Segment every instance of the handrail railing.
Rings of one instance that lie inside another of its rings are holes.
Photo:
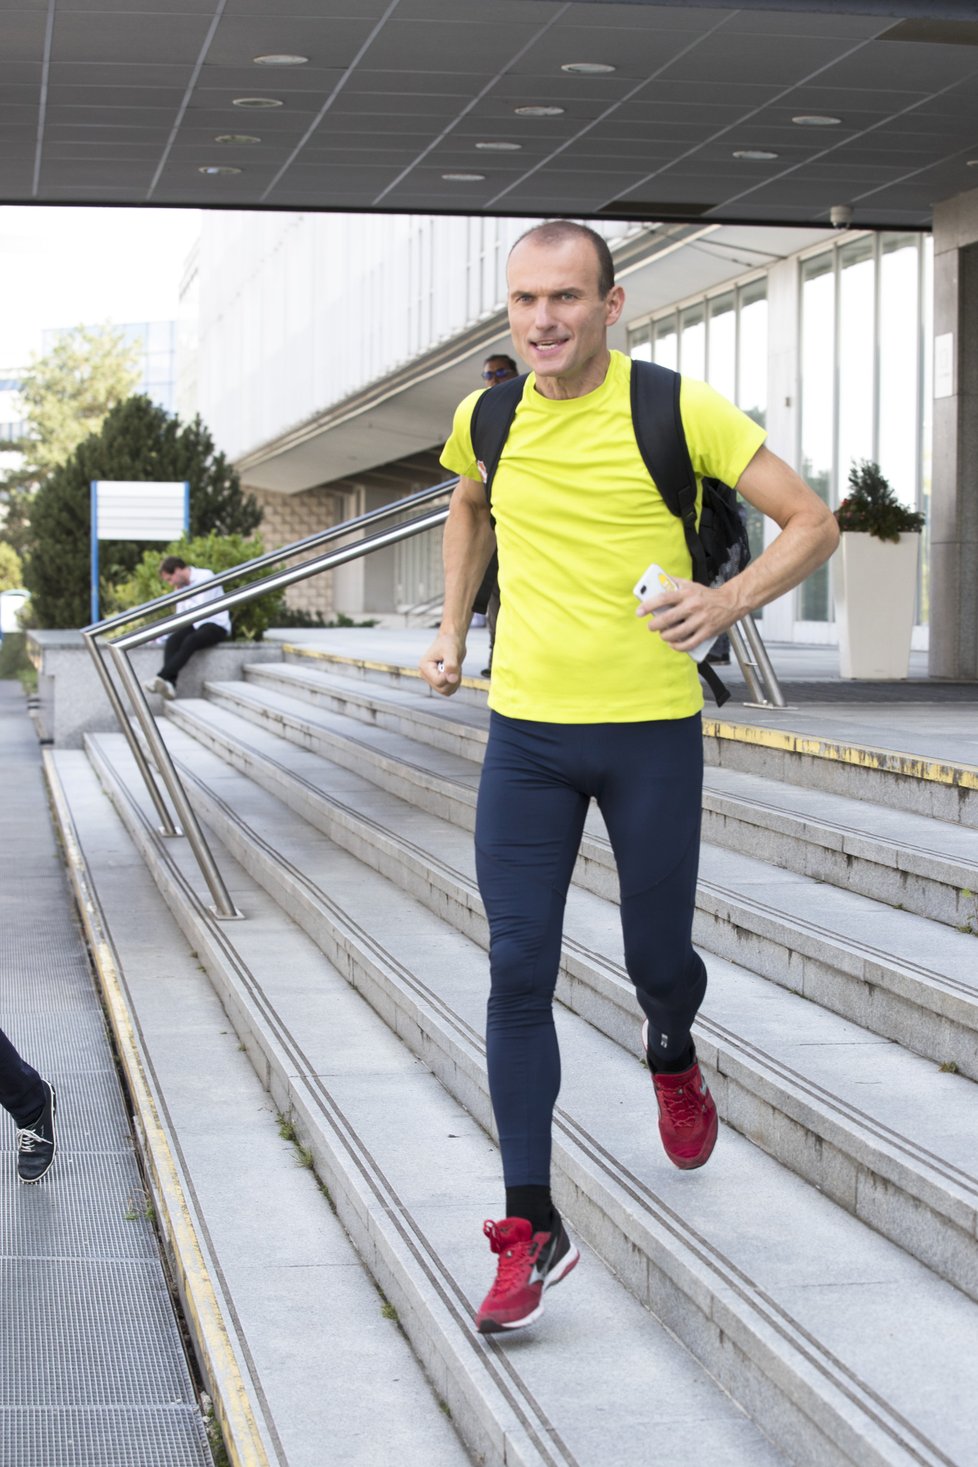
[[[186,835],[214,901],[215,915],[226,918],[238,916],[171,757],[150,710],[148,700],[129,660],[129,650],[201,619],[201,608],[175,613],[102,646],[97,639],[103,634],[187,597],[183,588],[84,628],[83,635],[118,722],[161,821],[160,832],[165,836]],[[449,511],[446,506],[313,558],[294,567],[261,578],[207,603],[208,614],[234,607],[444,523]],[[446,495],[457,481],[453,479],[219,573],[209,584],[221,585],[253,570],[295,557],[304,550],[350,534],[363,527]],[[109,651],[116,672],[181,823],[174,822],[101,653]]]
[[[167,632],[175,631],[200,619],[201,607],[176,612],[105,644],[134,714],[181,824],[174,823],[103,657],[99,636],[186,598],[185,587],[84,628],[83,635],[120,726],[161,821],[160,832],[165,836],[186,835],[214,901],[214,913],[225,920],[239,916],[218,868],[130,660],[129,652]],[[208,613],[228,610],[445,523],[449,512],[447,505],[318,556],[290,569],[281,570],[206,602]],[[272,565],[387,518],[445,496],[458,482],[453,479],[216,574],[209,585],[218,586],[262,567]],[[765,697],[755,672],[764,678],[773,700],[761,706],[784,706],[784,698],[756,628],[750,618],[730,628],[730,640],[752,694],[759,701]]]

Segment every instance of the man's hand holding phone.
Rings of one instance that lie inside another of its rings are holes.
[[[658,633],[666,643],[678,651],[685,652],[698,662],[705,658],[721,633],[723,626],[688,646],[683,645],[703,629],[709,591],[695,582],[677,580],[656,563],[652,563],[635,584],[633,591],[640,603],[636,614],[641,617],[650,616],[649,630]]]

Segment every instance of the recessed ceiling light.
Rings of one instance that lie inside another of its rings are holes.
[[[562,63],[561,70],[567,73],[578,75],[601,75],[613,73],[617,69],[614,65],[595,62]]]
[[[757,149],[745,149],[733,151],[732,157],[743,160],[771,160],[775,159],[779,156],[776,152]]]
[[[793,123],[800,126],[827,127],[841,124],[842,119],[834,116],[813,114],[802,114],[792,118]]]
[[[506,141],[481,141],[474,144],[477,150],[496,152],[505,152],[522,150],[522,144]]]
[[[563,107],[551,105],[527,105],[514,108],[515,115],[530,117],[552,117],[561,115],[566,111]]]
[[[233,100],[233,106],[249,109],[267,109],[276,108],[284,105],[283,100],[264,97],[241,97]]]
[[[220,166],[208,165],[198,167],[198,171],[205,175],[228,175],[241,174],[242,168],[231,166]]]
[[[214,141],[219,144],[240,145],[260,144],[261,138],[253,135],[237,134],[224,134],[215,136]]]
[[[444,181],[463,182],[467,182],[484,181],[485,175],[479,173],[457,172],[451,172],[440,175]]]
[[[282,53],[274,53],[257,56],[253,58],[255,64],[270,66],[295,66],[304,64],[309,61],[309,57],[296,54]]]

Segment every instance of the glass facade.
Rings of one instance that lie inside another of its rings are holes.
[[[930,237],[883,232],[837,245],[803,260],[801,268],[801,365],[800,461],[802,475],[833,508],[844,498],[851,466],[866,458],[878,462],[900,499],[928,514],[930,495],[930,407],[929,356],[932,253]],[[825,566],[801,588],[798,615],[802,621],[824,622],[832,619],[830,567]],[[927,552],[921,555],[920,620],[927,620]]]

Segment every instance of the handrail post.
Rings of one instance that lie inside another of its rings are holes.
[[[166,838],[181,836],[182,831],[174,822],[159,790],[139,740],[131,735],[128,718],[124,706],[105,664],[92,632],[86,630],[82,635],[121,729],[124,733],[144,783],[161,821],[159,833]]]
[[[109,648],[121,679],[129,695],[134,712],[149,746],[158,770],[165,783],[202,874],[214,899],[214,914],[224,919],[240,918],[241,914],[235,907],[195,815],[168,749],[160,734],[145,694],[141,687],[124,648],[110,643]]]
[[[752,617],[748,616],[730,627],[728,631],[730,641],[748,686],[750,697],[745,706],[786,708],[787,704],[774,669]],[[757,677],[758,672],[763,680],[763,686]]]

